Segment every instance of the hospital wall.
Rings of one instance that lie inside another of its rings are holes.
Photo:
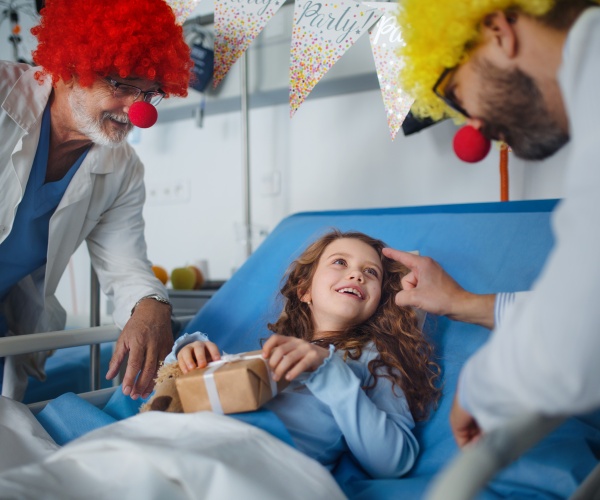
[[[495,146],[485,160],[476,164],[463,163],[454,156],[451,145],[457,126],[448,120],[406,137],[401,130],[392,141],[367,37],[362,37],[319,83],[291,119],[287,97],[292,6],[284,6],[247,52],[249,100],[248,118],[251,220],[255,234],[254,247],[285,216],[300,211],[498,201],[500,196],[499,151]],[[243,241],[245,188],[244,181],[240,92],[240,66],[238,61],[217,90],[208,89],[203,120],[197,118],[202,95],[192,89],[186,99],[168,99],[159,106],[159,122],[151,129],[135,130],[129,139],[146,166],[147,201],[144,210],[149,260],[168,269],[207,260],[210,280],[226,280],[246,257]],[[525,162],[509,155],[510,200],[561,197],[566,148],[554,157],[542,163]],[[78,249],[59,286],[58,296],[69,313],[70,325],[82,326],[89,319],[89,261],[85,247]],[[103,322],[110,322],[103,299]],[[2,45],[0,57],[12,58]]]

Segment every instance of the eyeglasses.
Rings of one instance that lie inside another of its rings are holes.
[[[461,106],[456,102],[453,95],[448,95],[445,91],[451,77],[456,69],[456,66],[451,68],[446,68],[442,73],[434,85],[432,89],[435,95],[441,99],[452,109],[463,115],[467,118],[470,118],[469,113]]]
[[[145,91],[135,86],[118,82],[111,78],[104,78],[113,88],[113,96],[118,99],[131,99],[135,102],[141,94],[143,96],[142,100],[151,104],[157,106],[165,96],[164,92],[160,90],[152,91]]]

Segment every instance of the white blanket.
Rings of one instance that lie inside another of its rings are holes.
[[[2,499],[137,499],[307,499],[336,499],[345,497],[328,471],[318,463],[262,430],[237,420],[207,412],[191,414],[176,414],[157,412],[144,413],[96,430],[61,447],[55,444],[25,405],[0,396],[0,490]]]

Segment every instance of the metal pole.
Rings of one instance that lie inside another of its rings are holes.
[[[90,281],[90,326],[93,327],[100,326],[100,284],[96,273],[91,266]],[[90,390],[92,391],[100,389],[100,344],[92,344],[90,347]]]
[[[243,172],[243,183],[244,191],[243,195],[244,205],[244,227],[246,234],[245,249],[246,257],[250,256],[252,252],[252,228],[251,205],[250,155],[249,144],[249,124],[248,101],[248,87],[247,83],[248,69],[246,50],[240,56],[240,88],[241,100],[242,150]]]

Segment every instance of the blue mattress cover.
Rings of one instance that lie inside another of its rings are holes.
[[[333,226],[343,230],[358,230],[383,240],[392,247],[419,252],[434,257],[464,288],[481,293],[529,289],[543,265],[553,243],[549,215],[557,203],[556,199],[535,201],[317,212],[295,214],[282,221],[246,262],[205,305],[183,331],[204,331],[225,351],[234,353],[258,349],[260,340],[268,335],[265,325],[277,317],[281,304],[276,299],[283,275],[290,262],[313,240]],[[421,498],[431,479],[458,451],[450,431],[448,417],[459,371],[465,360],[485,342],[489,334],[486,329],[429,315],[425,326],[436,346],[444,377],[444,394],[437,409],[428,421],[417,425],[416,434],[423,449],[414,468],[407,476],[397,479],[370,479],[349,456],[342,459],[334,475],[350,498]],[[524,456],[497,476],[479,497],[483,499],[510,498],[567,498],[597,462],[600,455],[600,415],[592,415],[585,418],[571,419]],[[101,415],[88,418],[87,427],[78,428],[76,424],[52,431],[61,439],[69,439],[93,426],[93,422],[103,425],[135,413],[139,405],[117,391]],[[65,415],[64,410],[49,406],[39,417],[47,428],[53,428],[48,414]],[[269,430],[278,426],[275,415],[268,415],[266,423],[256,422]],[[70,396],[55,401],[54,406],[74,404]]]

